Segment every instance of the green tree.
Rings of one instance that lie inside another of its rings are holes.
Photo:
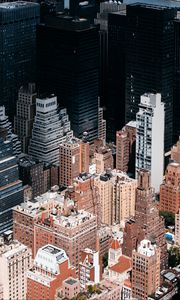
[[[166,228],[168,226],[174,226],[175,224],[175,215],[173,213],[166,211],[160,211],[160,216],[163,216],[165,220],[165,224]]]
[[[92,285],[88,285],[88,288],[87,289],[90,294],[92,294],[94,291],[94,289]]]
[[[177,247],[171,247],[168,252],[168,263],[169,267],[174,267],[180,264],[180,249]]]
[[[103,268],[106,268],[108,264],[108,252],[106,252],[102,258]]]

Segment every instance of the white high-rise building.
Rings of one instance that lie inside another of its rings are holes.
[[[65,142],[67,138],[71,138],[73,136],[73,132],[70,128],[70,122],[67,113],[66,109],[62,109],[58,112],[57,101],[57,97],[51,96],[50,98],[36,99],[36,113],[35,120],[33,125],[32,138],[30,142],[29,150],[29,154],[35,159],[45,162],[52,163],[58,165],[59,163],[59,145]]]
[[[136,175],[139,169],[148,169],[151,173],[151,181],[152,187],[154,187],[156,192],[159,192],[159,188],[161,183],[163,179],[164,157],[164,121],[165,115],[164,108],[164,104],[161,100],[161,94],[155,94],[149,93],[141,96],[139,107],[139,111],[136,115],[137,130],[136,145]]]
[[[1,288],[3,292],[3,299],[14,300],[19,299],[24,300],[26,299],[27,285],[27,273],[28,269],[32,266],[32,254],[31,250],[24,245],[17,241],[8,242],[7,245],[1,238],[0,243],[0,282]]]

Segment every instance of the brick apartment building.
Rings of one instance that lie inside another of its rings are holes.
[[[35,258],[33,267],[27,272],[27,300],[43,300],[41,299],[48,300],[54,300],[57,290],[61,287],[64,280],[70,277],[75,277],[75,268],[70,266],[69,259],[64,250],[58,248],[49,244],[39,249]]]

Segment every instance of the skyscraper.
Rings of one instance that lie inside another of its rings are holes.
[[[127,24],[126,11],[124,6],[118,5],[117,10],[121,10],[120,11],[108,14],[108,73],[107,86],[108,88],[106,92],[107,94],[107,101],[106,105],[107,109],[106,113],[107,123],[107,141],[115,141],[116,137],[116,131],[122,128],[125,124],[125,86],[126,82],[125,78],[126,60],[126,24]],[[134,119],[128,120],[129,121]]]
[[[67,114],[65,109],[58,110],[57,102],[57,98],[53,95],[48,98],[36,98],[36,114],[33,126],[32,137],[30,141],[29,149],[29,153],[33,158],[43,162],[50,163],[59,164],[59,145],[63,142],[65,142],[67,137],[72,137],[73,133],[70,128],[70,122]]]
[[[139,227],[146,238],[157,244],[161,249],[161,269],[165,268],[167,264],[167,249],[166,242],[164,236],[164,219],[159,216],[159,211],[156,204],[155,199],[155,195],[154,190],[151,186],[150,176],[150,172],[146,170],[140,170],[138,176],[138,186],[136,192],[135,218],[135,222]]]
[[[18,156],[21,152],[21,142],[19,141],[19,137],[15,134],[13,132],[12,128],[12,124],[9,120],[9,118],[6,114],[5,112],[5,108],[4,106],[0,106],[0,129],[1,131],[4,130],[4,135],[0,135],[4,140],[8,140],[12,142],[13,151],[13,155]]]
[[[22,150],[23,153],[28,153],[28,151],[29,141],[31,137],[34,119],[35,115],[36,103],[36,99],[35,84],[29,83],[28,86],[21,87],[18,94],[18,99],[16,105],[16,115],[14,119],[14,128],[15,132],[21,140]]]
[[[127,5],[126,11],[127,23],[127,34],[126,38],[127,44],[126,71],[126,108],[125,112],[126,116],[126,122],[134,119],[137,112],[140,96],[146,92],[151,92],[155,91],[162,94],[162,100],[165,104],[165,150],[169,150],[172,144],[173,124],[173,91],[174,69],[174,58],[175,54],[174,39],[174,26],[173,21],[176,14],[176,9],[169,6],[161,6],[150,4],[142,4],[136,3],[131,5]]]
[[[5,105],[8,114],[12,121],[14,116],[18,91],[21,86],[33,80],[35,75],[36,46],[36,26],[39,22],[39,5],[40,4],[20,1],[15,2],[3,3],[0,4],[0,67],[1,71],[0,76],[0,91],[1,105]]]
[[[47,18],[46,22],[38,26],[37,31],[38,70],[38,80],[41,91],[45,91],[56,94],[61,104],[66,107],[70,118],[72,128],[76,137],[82,138],[83,132],[87,131],[89,140],[97,139],[98,133],[98,83],[99,61],[99,41],[98,28],[90,25],[88,20],[73,15],[73,11],[71,11],[72,17],[65,14],[59,14],[59,15]]]
[[[9,141],[3,141],[3,139],[0,139],[0,150],[1,148],[0,155],[0,234],[12,228],[12,207],[19,204],[23,201],[23,192],[22,183],[19,179],[18,175],[18,167],[16,162],[16,158],[13,154],[12,143]]]
[[[151,184],[157,193],[160,189],[160,185],[162,182],[164,171],[164,103],[161,102],[161,94],[144,94],[141,98],[139,106],[139,110],[136,116],[136,125],[137,129],[136,144],[136,174],[137,176],[140,169],[145,169],[151,171]]]

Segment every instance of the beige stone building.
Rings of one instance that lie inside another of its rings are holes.
[[[96,177],[94,182],[98,189],[100,199],[101,207],[101,213],[102,219],[101,219],[103,224],[111,225],[112,223],[112,183],[109,177],[104,175]]]
[[[17,241],[13,241],[9,243],[2,242],[0,245],[0,280],[1,288],[3,292],[3,299],[14,300],[20,299],[25,300],[26,299],[27,283],[27,271],[31,266],[31,261],[32,255],[31,250],[24,245]],[[1,296],[1,291],[0,294],[0,299],[2,299]]]
[[[95,178],[95,183],[99,190],[100,200],[102,212],[102,223],[110,225],[124,221],[135,215],[135,198],[137,185],[137,181],[128,177],[125,173],[117,171],[118,170],[114,170],[103,173]]]
[[[105,146],[98,148],[98,152],[95,152],[94,155],[94,160],[93,160],[96,165],[96,173],[99,174],[100,174],[110,168],[111,170],[113,167],[113,161],[112,150],[109,148]]]

